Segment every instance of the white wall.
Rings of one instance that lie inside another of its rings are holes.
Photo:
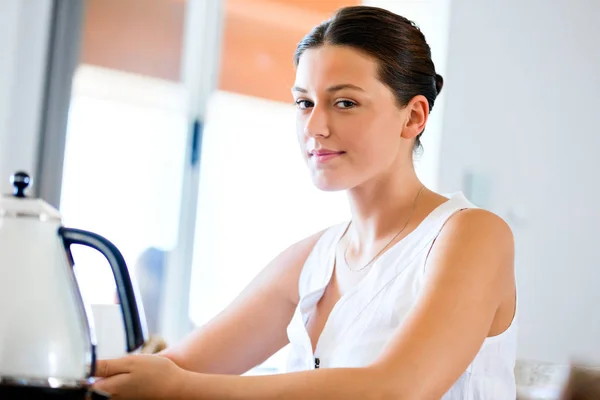
[[[50,20],[51,0],[0,0],[0,194],[11,189],[7,179],[16,169],[23,169],[31,173],[35,172],[37,156],[41,101],[43,96],[43,81]]]
[[[451,8],[444,118],[441,154],[440,185],[442,190],[461,189],[465,175],[471,173],[476,181],[474,197],[506,218],[512,225],[516,236],[520,318],[520,357],[564,363],[574,357],[600,362],[600,257],[597,253],[600,229],[600,133],[600,58],[599,29],[600,3],[596,0],[507,0],[500,2],[482,2],[478,0],[453,0]]]

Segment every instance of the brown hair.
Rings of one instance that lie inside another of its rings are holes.
[[[443,77],[436,73],[429,46],[419,28],[410,20],[381,8],[366,6],[353,6],[339,9],[333,17],[317,26],[300,41],[294,55],[294,63],[296,67],[305,50],[318,47],[327,44],[352,47],[376,59],[379,64],[379,79],[393,91],[399,106],[406,106],[411,99],[417,95],[422,95],[427,99],[430,112],[443,86]],[[421,149],[421,133],[416,137],[415,148]]]

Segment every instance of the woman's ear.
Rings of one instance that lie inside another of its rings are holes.
[[[406,113],[407,117],[401,136],[406,139],[412,139],[417,137],[424,130],[429,114],[429,107],[427,99],[421,95],[417,95],[411,99],[407,106],[403,109]]]

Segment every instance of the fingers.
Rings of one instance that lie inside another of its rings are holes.
[[[99,377],[104,378],[110,377],[114,375],[127,373],[131,371],[131,360],[128,356],[123,358],[106,360],[100,360],[96,361],[96,366],[95,377]]]
[[[95,391],[106,393],[112,396],[111,399],[118,399],[120,393],[122,395],[123,389],[127,388],[129,379],[128,375],[119,375],[97,381],[92,387]]]

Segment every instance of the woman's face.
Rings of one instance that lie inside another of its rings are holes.
[[[382,176],[396,168],[400,168],[411,159],[414,139],[402,137],[411,113],[409,109],[399,107],[391,90],[377,78],[377,61],[349,47],[326,45],[303,52],[296,71],[296,80],[292,90],[297,108],[297,133],[300,145],[315,185],[322,190],[343,190],[352,188]]]

